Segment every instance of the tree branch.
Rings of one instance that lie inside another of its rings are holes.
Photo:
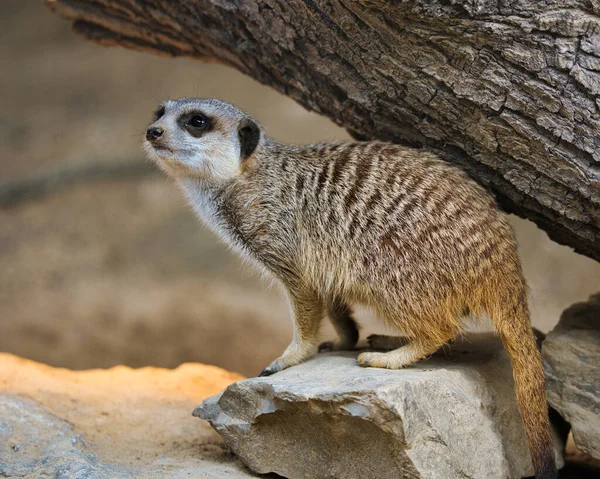
[[[104,45],[117,45],[169,55],[184,55],[225,63],[288,95],[306,107],[326,115],[359,138],[375,138],[427,147],[461,167],[496,194],[503,209],[536,222],[552,239],[600,261],[600,5],[594,0],[531,0],[486,2],[467,0],[407,0],[402,2],[331,0],[268,0],[257,2],[238,0],[45,0],[52,9],[72,22],[75,33]]]

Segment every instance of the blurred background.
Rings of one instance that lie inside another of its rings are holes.
[[[168,98],[188,96],[217,97],[241,107],[261,122],[270,136],[285,142],[302,143],[349,138],[344,130],[232,69],[187,59],[171,59],[115,48],[105,48],[77,39],[69,30],[69,24],[49,12],[40,0],[5,0],[0,26],[0,193],[16,182],[64,176],[64,172],[88,171],[93,179],[54,189],[42,196],[0,204],[0,350],[57,366],[79,369],[117,365],[174,367],[189,360],[212,364],[253,376],[282,352],[291,338],[291,324],[285,300],[278,288],[271,288],[231,253],[195,219],[173,182],[145,167],[141,147],[142,135],[158,102]],[[525,272],[531,288],[533,324],[544,332],[552,328],[565,308],[599,290],[600,264],[553,243],[531,223],[512,217],[518,233]],[[94,171],[117,163],[134,165],[134,172],[121,168],[94,180]],[[383,330],[362,310],[358,317],[364,320],[363,335]],[[328,325],[323,331],[324,340],[333,335]]]

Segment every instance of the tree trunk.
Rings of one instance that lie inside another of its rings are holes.
[[[326,115],[360,139],[376,138],[426,147],[462,167],[496,194],[503,209],[534,221],[556,241],[600,261],[600,8],[599,0],[361,0],[264,0],[45,0],[53,10],[72,21],[75,33],[104,45],[117,45],[171,55],[184,55],[225,63],[288,95],[308,108]]]

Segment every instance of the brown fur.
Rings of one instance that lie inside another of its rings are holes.
[[[182,183],[193,203],[197,197],[212,207],[209,222],[233,246],[268,270],[288,291],[295,322],[294,340],[282,355],[262,372],[269,375],[305,360],[317,351],[319,325],[327,310],[341,340],[327,345],[328,349],[353,348],[359,335],[348,305],[357,304],[370,305],[389,326],[399,329],[406,338],[402,346],[389,352],[361,352],[357,360],[361,366],[401,369],[427,356],[458,335],[465,326],[464,311],[477,315],[489,314],[513,364],[517,397],[538,478],[557,478],[545,396],[543,368],[527,310],[527,289],[521,270],[514,232],[490,195],[462,171],[427,152],[380,142],[321,144],[302,147],[283,146],[263,136],[255,152],[241,164],[237,175],[223,182],[191,175]]]

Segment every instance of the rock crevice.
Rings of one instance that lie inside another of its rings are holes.
[[[549,333],[543,344],[542,351],[547,379],[548,401],[571,426],[574,440],[580,450],[596,459],[600,459],[600,321],[600,294],[596,294],[586,302],[578,303],[565,310],[557,327]]]

